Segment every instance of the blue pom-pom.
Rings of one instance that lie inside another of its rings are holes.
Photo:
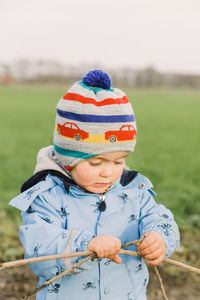
[[[110,89],[111,87],[111,80],[108,74],[104,72],[101,70],[95,70],[88,72],[82,79],[82,80],[86,85],[94,87],[98,87],[104,89]]]

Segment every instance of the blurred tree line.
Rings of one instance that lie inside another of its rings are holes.
[[[4,84],[15,83],[43,83],[64,84],[73,82],[80,79],[87,72],[92,69],[103,69],[111,74],[113,86],[116,85],[120,85],[126,87],[183,87],[200,88],[200,75],[179,73],[161,72],[152,66],[143,69],[123,68],[114,69],[106,68],[98,64],[94,65],[81,64],[76,66],[62,64],[58,62],[41,60],[36,61],[21,60],[8,64],[0,63],[0,83]]]

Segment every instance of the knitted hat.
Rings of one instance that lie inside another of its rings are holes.
[[[83,160],[98,155],[118,151],[134,151],[137,135],[135,118],[132,107],[126,95],[119,89],[115,88],[111,88],[111,80],[107,73],[100,70],[90,71],[81,81],[75,83],[69,90],[60,100],[57,105],[57,109],[56,124],[54,134],[54,145],[55,155],[60,165],[69,171],[78,163]]]

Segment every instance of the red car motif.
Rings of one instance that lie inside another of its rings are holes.
[[[137,134],[136,129],[131,125],[122,125],[119,131],[107,131],[105,134],[105,139],[110,141],[111,142],[121,141],[132,140],[136,138]]]
[[[89,134],[83,130],[82,130],[74,123],[67,122],[62,125],[58,124],[57,125],[57,130],[58,134],[66,137],[73,138],[77,140],[83,140],[89,137]]]

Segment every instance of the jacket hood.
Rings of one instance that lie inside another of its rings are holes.
[[[48,170],[52,170],[57,171],[61,173],[69,178],[71,178],[70,174],[58,163],[58,161],[55,156],[54,148],[53,146],[49,146],[44,148],[43,148],[38,152],[37,159],[36,168],[35,166],[34,174],[38,173],[42,171]]]
[[[20,190],[23,192],[36,184],[41,181],[45,180],[46,176],[50,174],[57,177],[61,179],[66,188],[66,190],[68,189],[68,185],[74,185],[75,183],[71,178],[70,174],[60,166],[55,157],[54,150],[53,146],[47,146],[49,147],[42,148],[38,153],[37,157],[37,161],[33,176],[29,178],[26,182],[24,182]]]

